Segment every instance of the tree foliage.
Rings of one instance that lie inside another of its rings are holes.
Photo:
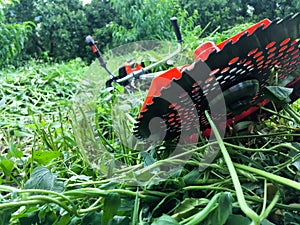
[[[107,46],[111,47],[112,39],[112,31],[110,28],[109,24],[113,21],[119,21],[119,19],[117,15],[117,13],[111,6],[110,2],[106,0],[99,0],[95,1],[95,0],[91,2],[91,3],[84,6],[84,10],[88,21],[88,28],[89,34],[93,34],[99,41],[98,45],[100,49],[104,49]]]
[[[170,26],[169,18],[178,14],[183,14],[177,0],[134,0],[128,1],[112,0],[112,5],[118,13],[121,15],[119,24],[115,22],[111,27],[113,30],[113,36],[116,41],[122,43],[131,42],[137,40],[153,39],[154,38],[159,39],[163,39],[170,38],[171,24]]]
[[[250,5],[248,6],[253,7],[253,19],[257,20],[258,19],[267,18],[274,19],[278,17],[282,18],[292,13],[296,13],[299,12],[300,6],[300,2],[297,0],[275,0],[269,1],[249,0],[250,1],[243,0],[242,3],[245,4]]]
[[[107,48],[115,47],[125,43],[140,40],[166,39],[171,41],[174,37],[169,18],[173,16],[178,16],[184,39],[189,42],[202,38],[218,28],[220,32],[237,25],[252,22],[257,22],[262,19],[267,18],[274,19],[278,17],[284,17],[299,10],[300,4],[299,0],[271,0],[267,1],[251,0],[238,0],[234,1],[218,0],[205,1],[191,0],[126,0],[92,0],[90,4],[83,5],[81,0],[55,0],[51,1],[43,0],[20,0],[4,9],[5,14],[0,14],[2,33],[5,32],[16,36],[20,35],[24,38],[16,38],[19,42],[10,45],[6,42],[1,40],[6,49],[2,47],[1,57],[10,59],[14,55],[19,54],[21,48],[25,46],[22,59],[49,57],[59,60],[68,60],[78,57],[87,59],[91,56],[85,42],[85,37],[90,34],[99,40],[99,47],[103,52]],[[28,30],[16,25],[17,29],[14,34],[10,29],[11,24],[21,24],[25,21],[33,21],[38,25],[28,37],[28,42],[23,33]],[[4,52],[9,52],[10,56],[6,57]],[[208,26],[204,33],[202,29]],[[11,37],[6,33],[4,37]],[[5,2],[0,0],[1,4]]]
[[[205,26],[210,23],[211,25],[207,31],[210,32],[219,27],[221,31],[223,31],[236,25],[247,22],[257,22],[265,18],[268,18],[272,20],[278,17],[283,18],[291,13],[295,13],[299,11],[300,7],[300,2],[297,0],[271,0],[267,1],[255,0],[236,0],[234,1],[220,0],[202,1],[188,0],[182,0],[181,5],[190,13],[197,9],[199,16],[195,23]]]
[[[81,1],[77,0],[68,1],[60,0],[49,1],[37,0],[34,4],[34,15],[39,19],[37,22],[36,36],[38,37],[38,43],[39,51],[48,52],[48,56],[54,57],[60,60],[66,60],[72,58],[72,56],[83,56],[82,51],[85,45],[84,40],[84,35],[87,31],[87,20],[83,10]]]
[[[12,63],[14,59],[21,51],[24,46],[25,40],[26,42],[27,35],[31,30],[31,28],[33,24],[29,22],[24,22],[19,24],[15,23],[8,23],[6,20],[5,15],[3,11],[4,7],[8,4],[12,4],[14,2],[10,0],[5,1],[1,0],[0,1],[0,68],[1,68],[6,64]]]

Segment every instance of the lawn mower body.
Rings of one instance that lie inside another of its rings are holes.
[[[226,123],[216,124],[220,127],[225,127],[242,120],[258,117],[261,106],[270,106],[270,101],[265,98],[263,90],[266,86],[273,84],[276,79],[276,85],[294,88],[293,92],[290,96],[293,102],[300,97],[300,85],[299,66],[300,62],[299,53],[300,23],[300,14],[295,14],[280,20],[272,21],[265,19],[217,45],[212,42],[207,42],[199,46],[194,52],[195,62],[191,65],[180,68],[174,68],[153,79],[152,83],[139,115],[135,128],[135,134],[138,138],[146,139],[154,132],[149,130],[149,124],[154,117],[162,118],[160,131],[164,130],[164,140],[171,140],[185,133],[190,136],[189,131],[182,128],[189,129],[194,116],[190,109],[194,107],[197,112],[197,122],[203,136],[210,136],[210,126],[204,114],[205,110],[210,111],[210,105],[221,103],[219,99],[224,98],[226,105],[226,111],[220,115],[212,115],[218,121],[218,117],[226,118]],[[172,95],[172,90],[178,85],[182,87],[182,93],[173,92],[179,97],[172,102],[168,101],[166,96]],[[205,77],[200,70],[204,64],[209,67],[210,72]],[[206,98],[207,95],[216,96],[209,103]],[[184,105],[185,99],[191,99],[192,104]],[[222,97],[216,90],[217,85],[221,89]]]

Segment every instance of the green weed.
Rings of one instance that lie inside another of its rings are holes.
[[[186,148],[182,154],[193,155],[190,159],[184,162],[177,156],[167,157],[168,145],[153,146],[137,140],[132,136],[133,126],[145,93],[142,88],[132,91],[116,85],[114,93],[104,89],[106,75],[96,62],[88,68],[79,60],[68,63],[47,65],[30,64],[15,71],[11,69],[1,71],[0,128],[1,150],[0,165],[0,220],[2,224],[144,224],[193,224],[251,224],[249,218],[253,219],[253,224],[279,224],[298,223],[300,210],[299,203],[300,162],[299,125],[285,113],[281,111],[256,123],[251,123],[252,128],[250,133],[241,133],[235,125],[224,139],[213,142],[203,141],[193,148]],[[199,166],[203,166],[201,159],[217,144],[221,145],[222,153],[203,171],[199,170]],[[162,166],[184,164],[184,168],[163,180],[159,178],[164,176]],[[294,111],[299,112],[299,100],[290,106]]]

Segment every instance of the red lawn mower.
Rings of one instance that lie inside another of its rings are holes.
[[[178,42],[177,50],[164,59],[148,66],[127,63],[119,68],[119,74],[115,75],[110,72],[93,38],[89,35],[86,39],[102,66],[111,77],[106,83],[109,88],[114,81],[124,86],[129,85],[131,79],[147,78],[152,80],[148,93],[141,108],[134,131],[135,136],[141,139],[147,139],[153,131],[150,131],[149,124],[153,118],[158,117],[162,119],[162,126],[157,132],[165,131],[164,140],[170,140],[175,139],[183,133],[191,135],[188,130],[197,123],[203,136],[210,136],[210,126],[204,113],[207,109],[209,112],[212,105],[219,105],[222,99],[225,103],[225,108],[222,113],[211,115],[218,123],[222,117],[226,120],[216,125],[226,127],[234,123],[247,119],[255,120],[260,113],[260,107],[274,107],[265,96],[263,89],[274,82],[279,86],[294,89],[290,95],[291,103],[300,97],[300,73],[299,69],[300,61],[299,53],[300,43],[300,13],[281,19],[273,20],[265,19],[219,44],[207,41],[194,50],[194,63],[169,69],[158,73],[152,73],[151,69],[179,54],[182,49],[182,40],[176,17],[171,19]],[[196,110],[197,119],[191,111],[191,107]],[[213,96],[208,102],[207,96]],[[172,95],[172,100],[165,100]],[[186,104],[187,99],[193,103]],[[181,93],[178,89],[174,87],[180,87]]]

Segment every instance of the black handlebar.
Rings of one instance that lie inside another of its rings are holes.
[[[178,42],[181,44],[183,41],[180,30],[178,24],[177,19],[176,17],[172,17],[170,20],[174,29]]]
[[[111,78],[115,77],[106,66],[106,63],[103,58],[101,53],[96,44],[93,38],[91,37],[93,36],[88,35],[86,38],[86,42],[91,46],[92,50],[97,57],[99,61],[101,66],[106,70],[111,77]]]
[[[137,78],[144,74],[147,70],[148,71],[162,63],[165,62],[175,56],[181,52],[182,44],[183,41],[181,35],[176,16],[170,19],[171,22],[179,44],[177,50],[171,54],[167,57],[142,69],[138,71],[133,72],[124,76],[117,76],[113,75],[107,67],[105,62],[100,51],[97,46],[97,42],[95,42],[93,38],[89,34],[86,38],[86,42],[91,46],[92,50],[97,57],[99,61],[101,66],[107,71],[111,78],[111,79],[107,81],[106,85],[107,87],[111,87],[112,82],[116,82],[124,86],[128,84],[128,80],[132,78]]]
[[[86,41],[92,48],[92,50],[99,60],[101,64],[101,66],[106,64],[106,63],[102,57],[101,53],[96,44],[93,38],[89,35],[86,37]]]

